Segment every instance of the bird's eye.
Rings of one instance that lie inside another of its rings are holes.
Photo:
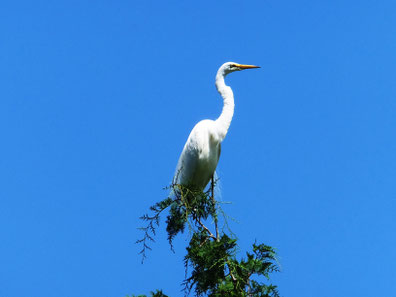
[[[237,66],[235,64],[231,64],[230,67],[231,68],[235,68]]]

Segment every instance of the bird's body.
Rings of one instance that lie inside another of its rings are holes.
[[[218,119],[214,120],[203,120],[196,124],[190,134],[184,147],[178,162],[173,183],[191,187],[197,189],[204,190],[207,185],[214,174],[219,160],[221,149],[221,143],[224,139],[230,126],[234,111],[234,97],[231,88],[225,84],[224,77],[231,72],[245,69],[258,68],[257,66],[247,65],[243,65],[231,62],[227,62],[220,67],[216,76],[216,87],[218,91],[223,98],[224,103],[222,112]]]
[[[214,133],[216,124],[215,121],[209,120],[203,120],[196,124],[196,125],[191,132],[179,159],[176,175],[177,181],[175,183],[185,185],[190,185],[203,190],[209,182],[215,171],[219,160],[221,148],[221,143],[217,138],[216,134]]]

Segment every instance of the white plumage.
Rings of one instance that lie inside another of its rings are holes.
[[[203,120],[197,123],[191,132],[180,156],[177,166],[173,183],[195,188],[203,190],[207,186],[215,171],[219,160],[221,149],[221,143],[224,139],[230,126],[234,111],[234,96],[231,88],[225,84],[224,78],[231,72],[260,67],[252,65],[244,65],[232,62],[227,62],[220,67],[217,73],[215,83],[218,91],[223,99],[223,109],[221,114],[217,120]]]

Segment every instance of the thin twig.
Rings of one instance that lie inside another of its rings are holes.
[[[196,218],[196,220],[203,229],[208,233],[210,237],[216,240],[217,240],[217,239],[209,229],[202,223],[200,219],[196,217],[195,220]]]

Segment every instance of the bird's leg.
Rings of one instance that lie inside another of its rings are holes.
[[[219,235],[218,222],[217,211],[216,202],[214,196],[214,175],[212,175],[211,180],[211,198],[213,203],[214,209],[215,207],[215,212],[213,216],[216,230],[216,241],[218,241],[220,240]]]
[[[214,175],[212,175],[211,180],[211,197],[214,202]]]

